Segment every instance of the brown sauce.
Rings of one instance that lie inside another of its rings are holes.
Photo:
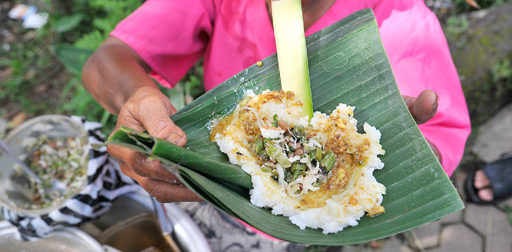
[[[325,183],[321,185],[319,190],[305,194],[300,201],[298,208],[316,208],[325,206],[326,202],[331,196],[343,193],[350,181],[358,178],[362,168],[368,159],[363,155],[369,149],[370,143],[369,138],[356,132],[356,128],[348,129],[348,123],[345,119],[337,118],[331,115],[328,125],[326,125],[326,130],[331,133],[327,141],[324,146],[324,150],[330,150],[334,152],[336,159],[336,163],[335,167],[329,174]],[[354,204],[358,202],[353,198],[349,201]]]

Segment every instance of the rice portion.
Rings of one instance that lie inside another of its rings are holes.
[[[219,121],[211,132],[211,139],[217,143],[221,151],[227,155],[231,163],[238,165],[251,176],[253,187],[251,191],[251,203],[259,207],[270,208],[273,214],[288,216],[292,222],[300,228],[320,228],[326,234],[340,231],[347,226],[355,226],[364,214],[377,215],[384,212],[384,208],[380,206],[386,188],[376,181],[373,175],[374,169],[382,169],[384,165],[377,156],[383,155],[384,151],[379,143],[381,135],[376,128],[365,123],[363,127],[365,134],[357,133],[357,121],[353,116],[354,107],[340,103],[330,116],[316,111],[309,123],[306,117],[302,116],[302,105],[292,92],[276,91],[266,91],[259,95],[251,93],[239,104],[232,114]],[[330,154],[335,156],[335,164],[327,162]],[[264,144],[263,151],[260,147],[262,141]],[[296,129],[305,129],[300,132]]]

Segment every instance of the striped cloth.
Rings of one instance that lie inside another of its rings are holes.
[[[98,149],[90,149],[90,156],[87,167],[88,184],[80,193],[66,201],[62,207],[49,213],[36,217],[26,216],[20,215],[6,208],[1,209],[3,217],[17,227],[22,239],[31,240],[47,236],[54,229],[63,226],[77,225],[83,222],[97,218],[110,209],[113,200],[122,194],[136,190],[138,186],[132,179],[126,176],[120,171],[118,162],[113,158],[109,156],[105,146]],[[73,116],[72,119],[81,122],[88,133],[88,139],[90,144],[103,144],[104,140],[104,136],[100,131],[103,125],[93,122],[88,122],[83,118]]]

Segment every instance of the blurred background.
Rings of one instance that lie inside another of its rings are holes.
[[[16,1],[2,0],[0,7],[0,137],[29,118],[43,114],[64,114],[85,116],[88,120],[100,122],[105,125],[104,132],[109,133],[113,128],[116,118],[101,108],[81,85],[80,71],[85,61],[107,36],[116,24],[141,4],[141,0],[35,0]],[[512,152],[512,134],[506,130],[512,123],[512,0],[426,0],[426,4],[437,14],[446,35],[454,61],[459,73],[472,121],[472,134],[468,141],[462,164],[451,179],[464,197],[463,182],[468,172]],[[309,247],[309,251],[367,251],[512,251],[512,200],[500,204],[488,206],[467,205],[465,210],[414,230],[386,239],[365,244],[340,248]],[[204,92],[202,85],[202,68],[199,62],[173,90],[163,89],[178,109],[189,103]],[[18,3],[37,8],[36,12],[39,16],[31,22],[25,22],[9,13]]]

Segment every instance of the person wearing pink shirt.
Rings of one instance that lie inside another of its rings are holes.
[[[115,28],[111,35],[89,59],[83,69],[83,85],[104,108],[118,116],[117,126],[124,125],[137,130],[147,130],[151,135],[168,140],[182,146],[186,143],[186,134],[170,120],[170,115],[176,112],[168,98],[160,92],[152,77],[166,87],[172,88],[199,59],[204,58],[204,88],[210,90],[230,77],[260,60],[276,52],[274,36],[269,9],[272,0],[148,0]],[[461,160],[466,140],[470,132],[470,121],[459,79],[440,25],[434,14],[427,8],[422,0],[302,0],[306,36],[314,33],[361,9],[372,8],[377,20],[383,43],[390,60],[397,83],[411,113],[418,123],[421,131],[430,144],[447,174],[451,175]],[[194,193],[176,183],[176,178],[155,161],[150,161],[140,153],[117,146],[109,146],[109,153],[118,159],[123,172],[134,179],[151,194],[163,202],[200,200]]]

